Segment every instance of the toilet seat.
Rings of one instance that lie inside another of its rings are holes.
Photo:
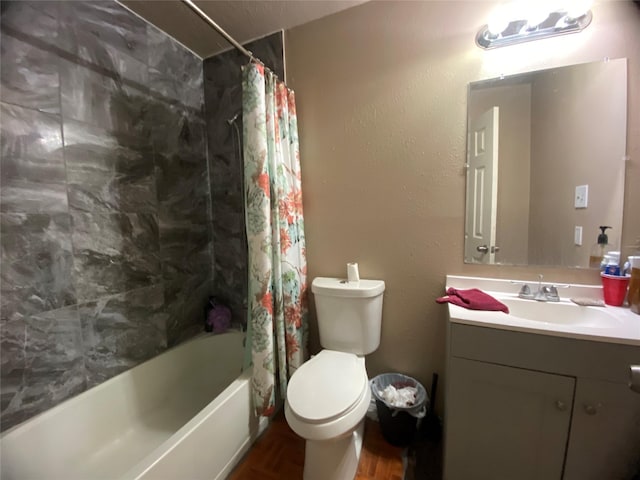
[[[300,367],[291,378],[287,390],[287,403],[292,412],[302,421],[313,424],[328,423],[347,414],[359,404],[364,393],[368,388],[368,382],[363,358],[351,353],[324,350]]]

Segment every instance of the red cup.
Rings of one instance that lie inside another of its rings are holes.
[[[607,305],[614,306],[621,306],[623,303],[627,292],[630,276],[618,276],[601,273],[604,297],[604,301]]]

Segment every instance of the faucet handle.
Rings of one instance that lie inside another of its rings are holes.
[[[548,302],[549,301],[553,301],[555,302],[560,300],[560,299],[557,288],[554,284],[549,287],[544,287],[547,288],[546,293],[545,291]]]
[[[532,295],[531,290],[528,284],[524,284],[521,288],[518,294],[519,297],[528,299],[533,298],[533,293]]]

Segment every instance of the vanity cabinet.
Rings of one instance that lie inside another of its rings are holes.
[[[450,323],[448,338],[445,433],[445,480],[493,480],[590,480],[630,480],[640,467],[640,396],[627,386],[629,364],[640,363],[640,347],[571,339]]]
[[[578,379],[575,397],[570,439],[567,450],[564,480],[630,479],[640,471],[640,394],[634,392],[624,383],[614,383],[590,379]]]

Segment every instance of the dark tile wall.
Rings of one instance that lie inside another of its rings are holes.
[[[2,156],[0,206],[1,282],[0,329],[2,430],[20,422],[155,355],[199,331],[203,304],[212,289],[212,222],[204,111],[202,60],[152,26],[113,1],[1,1],[0,139]]]
[[[244,197],[242,151],[242,102],[241,67],[247,63],[246,57],[234,49],[204,60],[204,87],[212,211],[214,252],[214,292],[229,304],[234,316],[246,324],[247,274],[247,251],[244,221]],[[278,32],[245,45],[251,52],[265,63],[279,78],[284,79],[283,32]],[[235,117],[235,122],[229,123]]]

